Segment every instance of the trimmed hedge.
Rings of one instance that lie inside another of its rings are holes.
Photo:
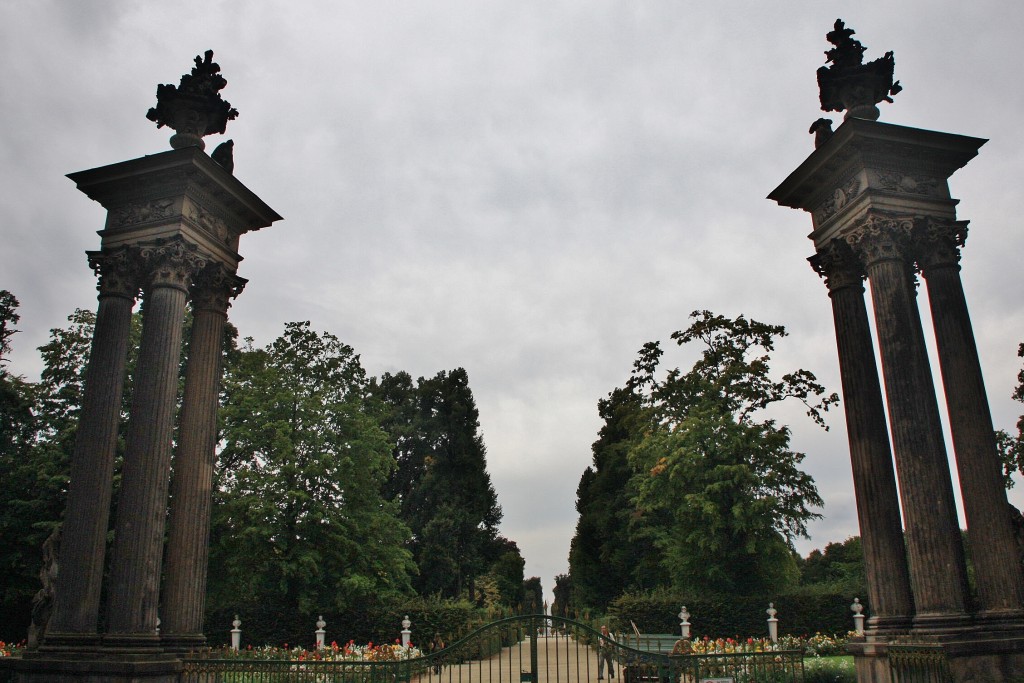
[[[854,629],[850,607],[854,596],[806,590],[765,597],[740,596],[708,593],[696,594],[674,593],[626,594],[613,601],[609,607],[609,621],[615,630],[624,631],[632,629],[630,622],[634,622],[642,633],[678,633],[680,620],[677,615],[684,604],[690,614],[691,632],[693,636],[714,638],[767,636],[768,632],[766,610],[770,601],[774,604],[779,622],[779,635],[809,636],[815,633],[842,634]],[[863,596],[860,601],[865,605],[865,614],[870,610]]]
[[[322,615],[326,624],[326,641],[343,644],[353,639],[357,644],[394,642],[400,638],[402,620],[407,614],[412,622],[412,644],[427,648],[437,633],[447,645],[482,625],[509,615],[508,613],[478,608],[467,602],[413,597],[387,600],[370,600],[351,606],[343,613],[328,611],[306,614],[284,613],[278,608],[258,604],[242,606],[235,610],[212,610],[207,613],[205,633],[211,646],[229,645],[231,624],[236,612],[242,622],[242,645],[282,645],[310,647],[314,645],[317,616]]]

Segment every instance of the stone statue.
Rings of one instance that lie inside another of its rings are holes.
[[[233,173],[234,164],[233,159],[233,140],[227,140],[216,147],[211,155],[212,160],[220,165],[229,173]]]
[[[228,83],[220,73],[220,66],[212,60],[214,51],[206,50],[204,59],[196,55],[195,65],[190,74],[182,75],[179,86],[168,84],[157,85],[157,106],[147,111],[147,118],[157,123],[158,128],[165,125],[177,132],[170,141],[174,149],[190,146],[206,147],[201,138],[206,135],[224,133],[228,120],[234,120],[238,115],[238,111],[222,98],[220,92]]]
[[[38,646],[44,638],[52,610],[54,591],[58,570],[58,554],[60,542],[61,527],[57,526],[44,542],[42,547],[43,555],[43,562],[39,575],[42,586],[32,600],[32,619],[29,629],[27,644],[30,649]]]
[[[875,105],[882,101],[893,103],[891,97],[903,90],[898,81],[893,83],[894,62],[893,53],[888,51],[882,58],[863,64],[863,55],[866,49],[860,42],[852,38],[854,31],[846,27],[842,19],[837,19],[833,30],[825,36],[834,47],[824,53],[830,66],[822,66],[816,71],[822,111],[846,111],[844,118],[854,117],[875,120],[879,117],[879,110]]]
[[[819,147],[829,139],[833,133],[832,127],[833,123],[830,119],[824,118],[819,118],[810,126],[809,133],[815,135],[815,148]]]

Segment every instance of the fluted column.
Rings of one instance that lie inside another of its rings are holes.
[[[913,607],[896,483],[881,392],[864,298],[863,273],[860,264],[847,244],[840,240],[835,240],[811,258],[812,266],[825,278],[832,304],[854,484],[871,610],[870,631],[899,631],[910,627]]]
[[[89,252],[90,264],[99,276],[99,301],[90,354],[86,371],[81,411],[71,463],[71,476],[60,550],[53,611],[45,641],[46,645],[86,644],[97,639],[98,618],[109,517],[115,454],[117,443],[132,314],[137,288],[127,250],[123,248],[109,252]]]
[[[226,272],[222,265],[207,267],[192,286],[193,321],[177,449],[172,480],[169,531],[166,555],[166,575],[162,615],[161,640],[165,648],[186,650],[201,646],[205,643],[202,627],[206,585],[212,485],[217,435],[218,396],[223,354],[223,336],[229,297],[237,295],[244,281]]]
[[[121,487],[117,505],[117,516],[107,603],[107,628],[104,642],[113,645],[139,646],[159,641],[155,633],[164,536],[166,521],[169,474],[185,301],[192,274],[204,264],[191,246],[181,240],[176,239],[142,247],[140,253],[150,273],[144,296],[143,329],[135,380]]]
[[[997,446],[978,353],[960,276],[959,251],[966,237],[966,222],[920,221],[915,233],[919,264],[928,284],[928,293],[968,530],[980,610],[991,612],[1020,611],[1024,605],[1024,578],[1018,558],[1013,526],[997,453]]]
[[[907,243],[913,220],[873,212],[846,239],[862,257],[870,284],[888,405],[891,431],[902,501],[911,582],[916,613],[915,622],[923,627],[952,625],[966,609],[966,571],[950,476],[937,405],[920,318],[917,310],[913,276],[907,253]]]

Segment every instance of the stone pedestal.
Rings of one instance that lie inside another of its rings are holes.
[[[988,406],[957,263],[967,224],[957,218],[947,179],[976,155],[985,140],[850,118],[768,196],[782,205],[805,210],[812,216],[815,253],[811,263],[827,279],[833,304],[859,514],[872,607],[881,611],[851,648],[857,659],[858,681],[890,681],[889,650],[897,642],[932,642],[945,658],[955,680],[1006,681],[1012,672],[1024,673],[1024,585],[998,465]],[[967,595],[965,565],[935,389],[917,302],[916,273],[925,275],[938,348],[978,586],[978,606]],[[859,281],[865,275],[871,290],[889,416],[888,427],[878,416],[877,380],[868,336],[846,272],[843,286],[833,283],[840,256]],[[891,435],[907,550],[905,560],[894,537],[892,501],[893,476],[885,448]],[[910,628],[884,628],[893,604],[912,608]],[[910,577],[910,603],[904,598],[906,577]]]
[[[70,175],[79,189],[108,210],[100,251],[89,256],[101,279],[99,308],[76,448],[50,629],[40,648],[16,666],[16,678],[26,681],[143,681],[161,683],[176,680],[182,664],[176,653],[203,642],[201,630],[222,335],[229,298],[240,291],[238,242],[241,234],[267,226],[281,217],[195,145]],[[142,289],[143,334],[136,372],[116,524],[107,583],[103,586],[104,544],[108,530],[114,449],[119,425],[126,353],[133,300]],[[161,592],[183,320],[188,300],[194,303],[193,339],[188,358],[170,539],[166,552],[168,585]],[[106,623],[98,623],[100,592],[106,593]],[[158,607],[169,617],[157,632]]]

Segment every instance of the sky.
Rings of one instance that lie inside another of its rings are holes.
[[[686,327],[690,312],[701,309],[783,325],[789,330],[773,358],[778,373],[806,367],[834,392],[840,389],[830,303],[823,283],[808,265],[810,217],[764,198],[814,150],[808,127],[821,113],[814,71],[824,63],[825,35],[841,16],[873,59],[892,49],[903,92],[881,107],[881,121],[990,139],[950,183],[960,219],[971,220],[962,271],[996,426],[1010,429],[1024,408],[1010,399],[1022,362],[1015,353],[1024,336],[1023,233],[1018,225],[1024,174],[1024,127],[1014,124],[1024,107],[1024,4],[997,1],[803,2],[648,0],[195,1],[152,3],[123,0],[0,0],[0,174],[0,284],[22,302],[10,369],[35,380],[41,367],[36,350],[75,308],[96,309],[95,282],[83,252],[97,248],[105,211],[78,191],[65,174],[168,150],[169,131],[145,119],[159,83],[176,84],[195,56],[211,48],[229,84],[221,94],[241,113],[222,136],[207,137],[207,150],[233,138],[236,177],[285,218],[242,239],[239,274],[250,281],[228,314],[243,336],[265,346],[291,321],[308,320],[354,347],[370,375],[405,370],[417,378],[464,366],[477,402],[490,471],[504,514],[502,533],[520,544],[528,576],[540,576],[549,596],[555,575],[566,572],[577,485],[600,426],[596,402],[625,381],[641,345]],[[793,405],[780,410],[826,504],[797,547],[801,554],[858,533],[842,410],[829,414],[830,431],[821,431]],[[688,367],[696,351],[668,352],[667,360]],[[932,339],[926,305],[922,309],[929,344]],[[1010,496],[1021,507],[1024,484]]]

